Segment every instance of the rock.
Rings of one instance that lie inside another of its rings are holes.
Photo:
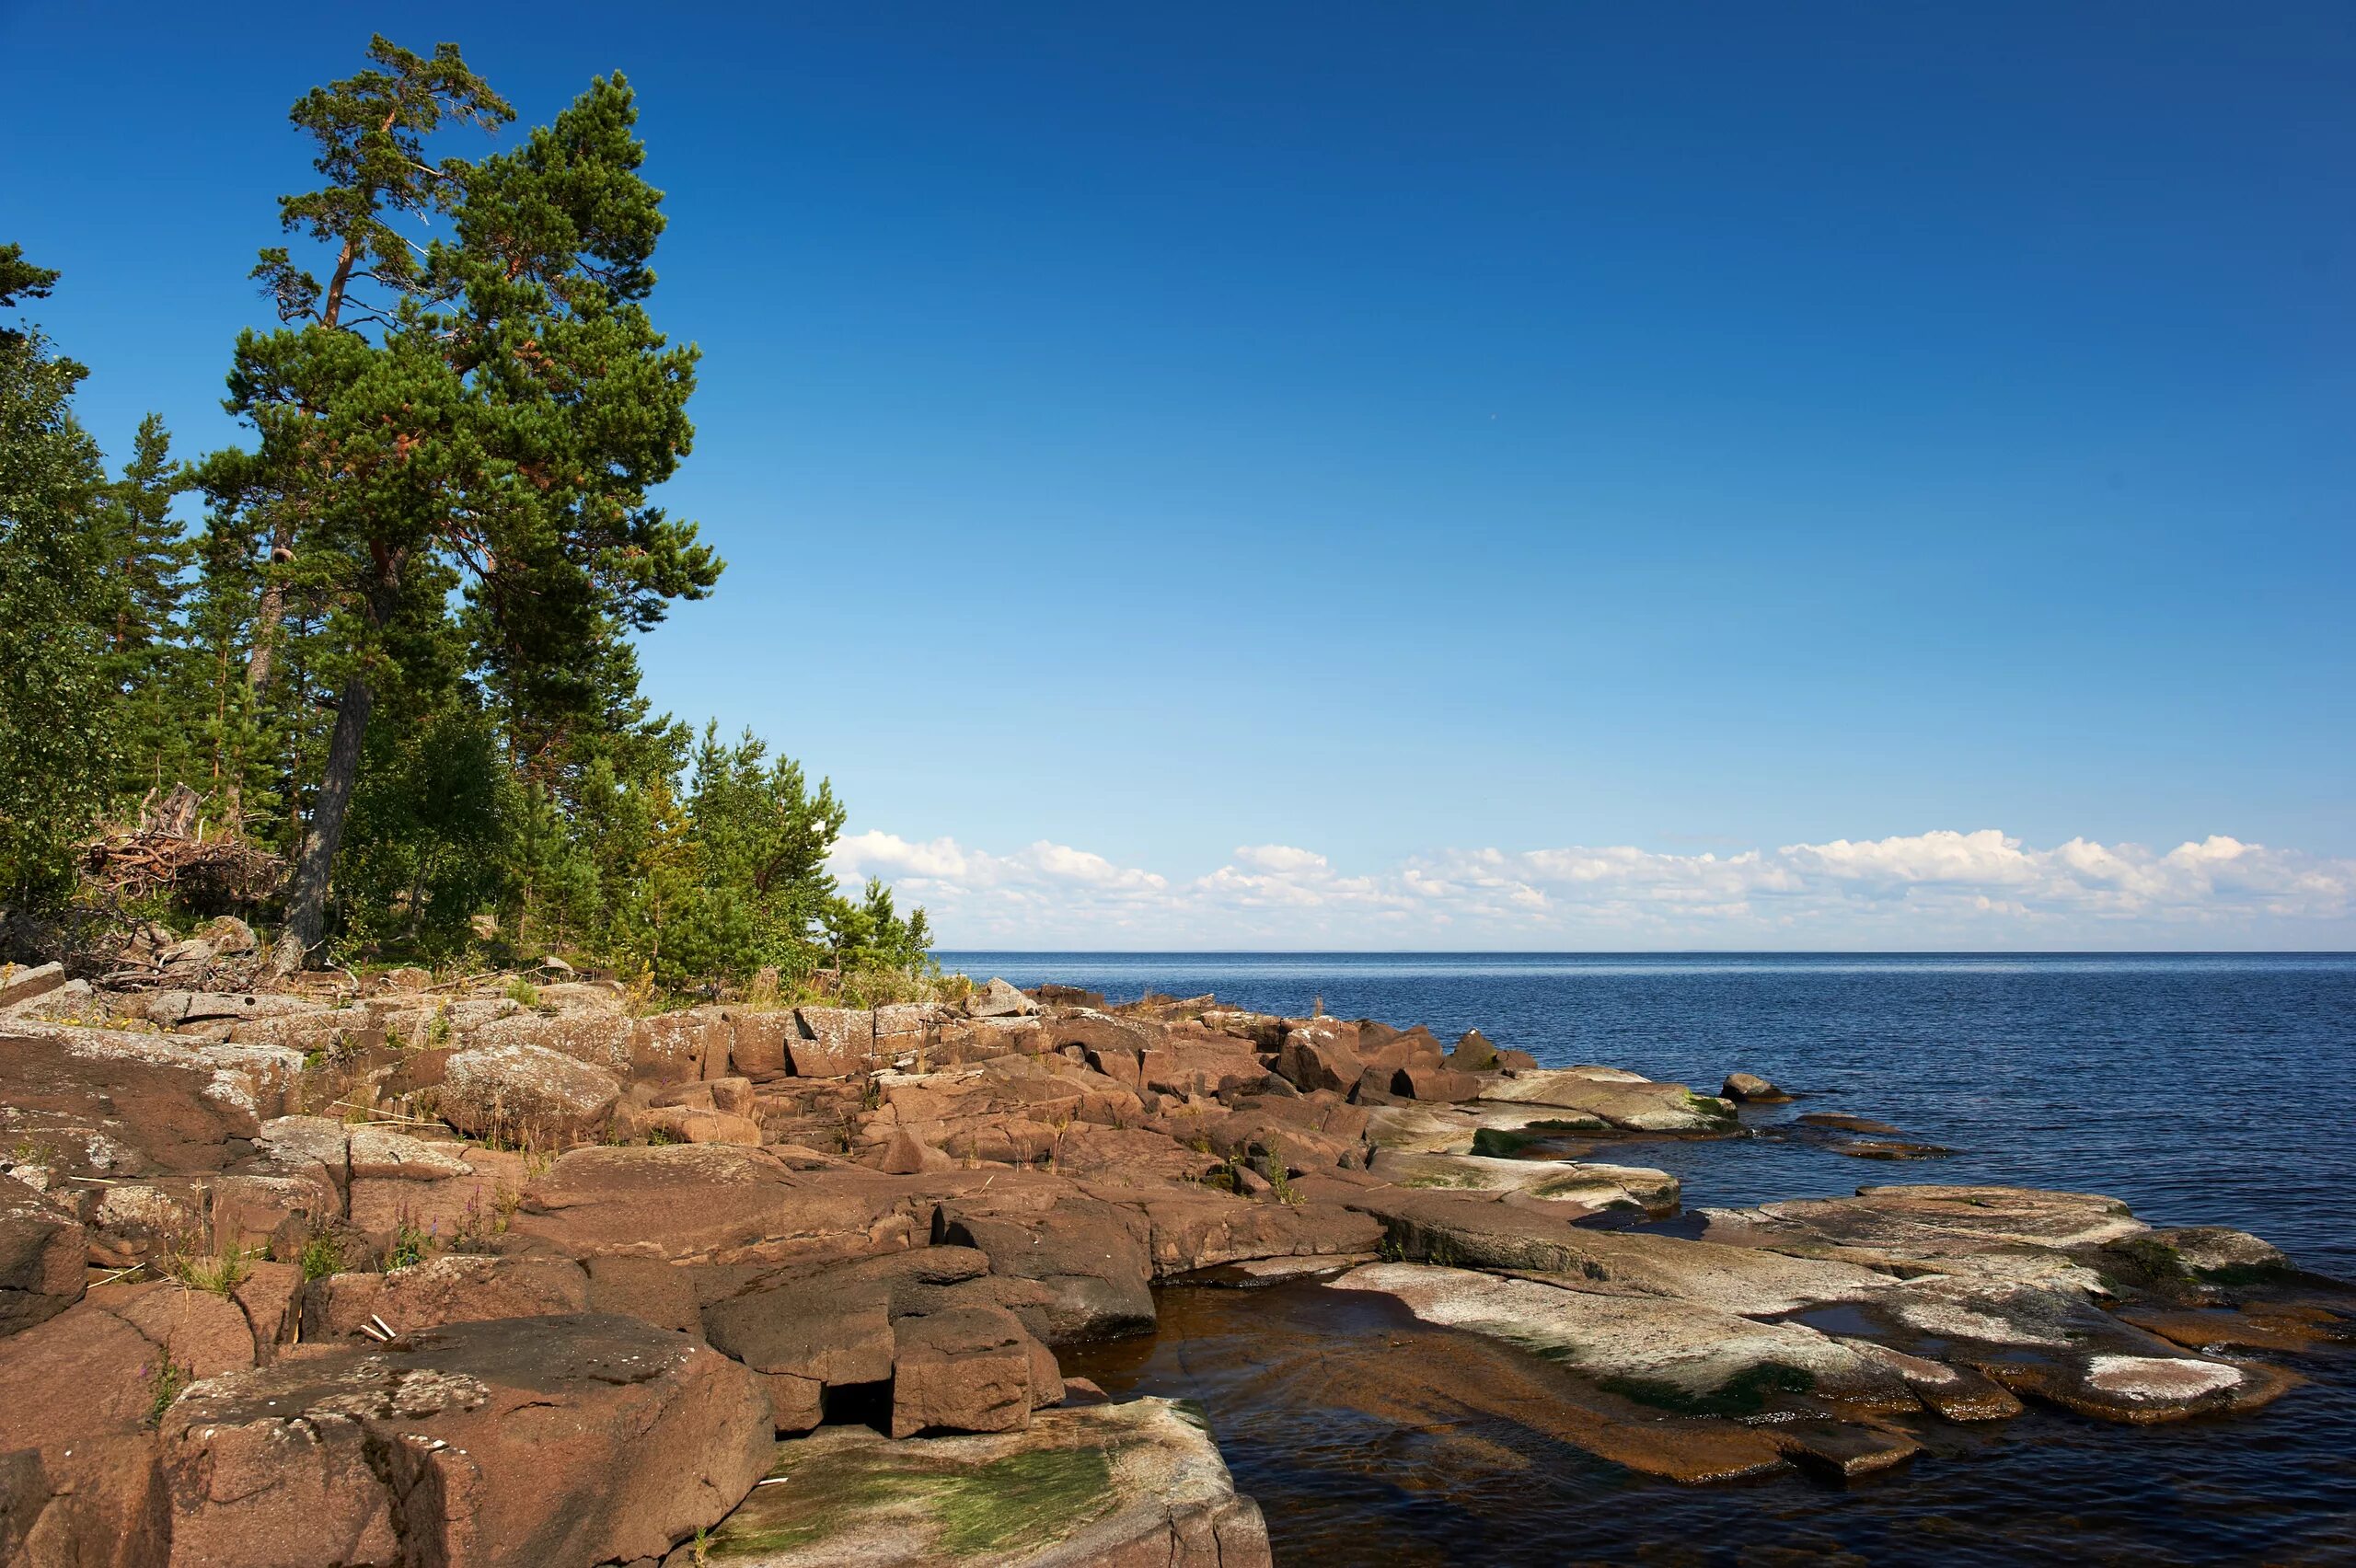
[[[415,994],[424,991],[432,983],[431,972],[411,964],[386,969],[376,977],[382,989],[388,992]]]
[[[528,1045],[550,1051],[621,1078],[630,1072],[632,1064],[631,1044],[634,1021],[618,1012],[591,1006],[563,1009],[552,1014],[524,1010],[478,1024],[465,1035],[465,1046]],[[557,989],[552,987],[542,993],[544,998]]]
[[[873,1052],[873,1014],[866,1009],[808,1007],[794,1009],[800,1036],[786,1042],[794,1076],[805,1078],[830,1078],[852,1076],[866,1071]]]
[[[2018,1360],[1983,1360],[1979,1368],[2017,1393],[2027,1393],[2083,1415],[2131,1424],[2148,1424],[2258,1409],[2285,1392],[2297,1379],[2256,1363],[2234,1363],[2177,1354],[2163,1342],[2154,1342],[2157,1355],[2114,1351]]]
[[[894,1326],[891,1435],[899,1439],[928,1432],[1004,1432],[1027,1426],[1034,1404],[1058,1401],[1063,1395],[1051,1354],[1046,1359],[1047,1388],[1039,1383],[1034,1340],[1011,1312],[994,1306],[971,1306],[901,1320]]]
[[[757,1384],[743,1367],[681,1337],[629,1318],[586,1315],[456,1324],[424,1331],[376,1349],[335,1351],[196,1384],[167,1412],[159,1439],[170,1497],[173,1562],[309,1568],[325,1563],[436,1562],[457,1568],[587,1564],[659,1556],[699,1528],[715,1523],[749,1491],[768,1459],[768,1424]]]
[[[964,1009],[969,1017],[986,1019],[1030,1016],[1041,1011],[1038,1003],[1001,978],[994,978],[968,995]]]
[[[1448,1055],[1447,1064],[1450,1068],[1466,1072],[1487,1072],[1498,1070],[1498,1054],[1495,1044],[1477,1030],[1470,1030],[1461,1036]]]
[[[63,1312],[82,1297],[85,1277],[86,1230],[71,1213],[14,1182],[0,1181],[0,1336],[17,1334]]]
[[[85,1304],[0,1342],[0,1543],[16,1537],[4,1562],[27,1568],[161,1568],[169,1518],[147,1424],[151,1411],[171,1387],[158,1379],[159,1355],[156,1345],[113,1314]]]
[[[733,1071],[754,1080],[765,1080],[784,1076],[790,1071],[789,1046],[799,1032],[795,1015],[790,1010],[766,1011],[731,1009],[729,1012],[732,1027],[730,1055]]]
[[[1794,1323],[1766,1323],[1689,1300],[1650,1296],[1604,1295],[1416,1262],[1366,1264],[1329,1283],[1331,1288],[1380,1292],[1403,1302],[1424,1321],[1468,1329],[1559,1355],[1640,1401],[1695,1413],[1750,1414],[1780,1394],[1807,1394],[1894,1410],[1911,1409],[1916,1402],[1892,1370],[1810,1328]]]
[[[1854,1198],[1785,1201],[1741,1211],[1708,1210],[1709,1239],[1822,1257],[1855,1253],[1870,1259],[1895,1258],[1969,1267],[1994,1249],[2019,1246],[2050,1249],[2098,1246],[2142,1235],[2150,1229],[2116,1199],[2099,1195],[2008,1187],[1923,1185],[1863,1187]]]
[[[941,1151],[918,1140],[905,1129],[897,1130],[885,1146],[877,1168],[886,1174],[913,1175],[929,1171],[953,1169],[955,1162]]]
[[[590,1259],[586,1265],[590,1311],[627,1315],[703,1341],[700,1308],[688,1269],[654,1259],[608,1254]]]
[[[2284,1280],[2296,1274],[2289,1257],[2278,1248],[2249,1233],[2220,1227],[2190,1227],[2151,1230],[2138,1239],[2142,1247],[2167,1249],[2177,1265],[2203,1282],[2230,1284]]]
[[[217,956],[224,957],[244,956],[258,951],[256,934],[246,922],[234,916],[223,915],[214,917],[193,934],[209,943]]]
[[[212,1242],[215,1251],[225,1255],[283,1245],[298,1249],[302,1239],[320,1226],[343,1216],[341,1194],[322,1174],[270,1175],[227,1174],[215,1182],[211,1191]]]
[[[777,1431],[800,1431],[817,1425],[827,1390],[883,1383],[894,1376],[895,1342],[892,1325],[896,1300],[913,1290],[976,1279],[987,1271],[988,1260],[974,1249],[928,1246],[906,1252],[832,1265],[803,1265],[775,1271],[702,1310],[704,1334],[713,1346],[761,1375],[769,1391]]]
[[[63,987],[67,982],[62,964],[52,962],[30,967],[24,967],[13,964],[0,965],[0,1009],[11,1008],[36,1000]]]
[[[376,1124],[364,1124],[351,1128],[348,1143],[350,1177],[354,1180],[390,1179],[437,1181],[471,1175],[474,1170],[461,1156],[459,1146],[443,1142],[431,1142]]]
[[[865,1568],[927,1568],[944,1562],[987,1562],[1004,1568],[1269,1568],[1266,1527],[1253,1501],[1237,1493],[1218,1449],[1197,1418],[1173,1401],[1148,1399],[1036,1412],[1024,1430],[996,1435],[892,1440],[862,1426],[839,1426],[777,1445],[771,1478],[712,1534],[712,1558],[745,1568],[831,1568],[854,1561]]]
[[[193,1379],[253,1366],[258,1357],[254,1333],[239,1304],[230,1296],[191,1287],[173,1281],[102,1287],[90,1299],[133,1327],[171,1364]]]
[[[629,1038],[630,1077],[643,1082],[672,1083],[725,1076],[733,1026],[720,1009],[695,1009],[639,1019],[632,1027]]]
[[[338,1011],[303,997],[275,993],[236,993],[163,989],[150,996],[144,1016],[164,1029],[220,1022],[243,1023],[259,1020],[296,1018],[323,1019]]]
[[[305,1280],[302,1268],[294,1262],[248,1262],[247,1278],[235,1286],[232,1295],[252,1332],[257,1364],[268,1365],[286,1347],[294,1343],[299,1332]]]
[[[1089,1187],[1090,1194],[1141,1215],[1149,1225],[1149,1247],[1156,1276],[1161,1277],[1256,1258],[1335,1255],[1374,1251],[1384,1231],[1380,1220],[1326,1203],[1277,1204],[1251,1202],[1209,1189],[1126,1190],[1103,1185]]]
[[[450,1055],[436,1104],[437,1113],[457,1129],[476,1136],[561,1142],[588,1136],[605,1123],[618,1101],[621,1085],[615,1075],[541,1046],[522,1043],[471,1046]]]
[[[1738,1071],[1727,1074],[1720,1091],[1723,1098],[1744,1103],[1774,1103],[1788,1102],[1793,1097],[1767,1079],[1746,1072]]]
[[[1149,1283],[1153,1271],[1145,1229],[1134,1213],[1080,1195],[1054,1195],[1036,1206],[983,1203],[977,1199],[945,1201],[936,1212],[935,1242],[976,1249],[987,1256],[994,1274],[1039,1282],[1052,1294],[1039,1334],[1050,1346],[1150,1332],[1157,1317]]]
[[[904,1247],[929,1228],[931,1205],[907,1193],[904,1181],[857,1169],[798,1170],[771,1151],[722,1145],[678,1145],[651,1147],[582,1147],[560,1156],[546,1174],[528,1182],[511,1229],[579,1259],[616,1253],[677,1261],[780,1263],[797,1259],[854,1257]]]
[[[1540,1200],[1575,1205],[1591,1212],[1623,1204],[1660,1217],[1676,1212],[1681,1187],[1676,1177],[1654,1169],[1589,1163],[1431,1154],[1383,1149],[1368,1166],[1369,1173],[1394,1186],[1405,1189],[1517,1193]]]
[[[1784,1256],[1750,1248],[1640,1232],[1617,1232],[1574,1226],[1564,1218],[1481,1194],[1377,1189],[1364,1191],[1345,1200],[1351,1206],[1383,1218],[1392,1247],[1408,1258],[1554,1278],[1588,1289],[1632,1292],[1681,1298],[1731,1313],[1765,1317],[1837,1302],[1865,1300],[1896,1288],[1898,1282],[1888,1275],[1845,1262]]]
[[[350,1130],[344,1123],[322,1116],[298,1115],[273,1118],[261,1124],[252,1137],[257,1151],[283,1173],[319,1173],[339,1188],[347,1183],[350,1173]]]
[[[1484,1079],[1474,1074],[1438,1066],[1416,1065],[1399,1067],[1392,1074],[1389,1093],[1421,1101],[1458,1102],[1476,1099],[1484,1090]]]
[[[271,1046],[199,1044],[150,1034],[29,1022],[14,1018],[0,1036],[0,1101],[21,1113],[105,1129],[118,1149],[113,1172],[219,1170],[225,1162],[228,1139],[254,1137],[262,1120],[281,1114],[286,1093],[302,1077],[300,1054]]]
[[[383,1273],[341,1273],[312,1281],[304,1294],[302,1337],[306,1343],[332,1342],[362,1333],[373,1315],[399,1333],[456,1322],[583,1313],[590,1309],[589,1280],[580,1265],[569,1260],[445,1254]]]
[[[1660,1133],[1698,1133],[1722,1135],[1739,1130],[1732,1106],[1718,1099],[1694,1094],[1682,1084],[1649,1082],[1614,1069],[1576,1068],[1526,1072],[1487,1082],[1480,1092],[1484,1101],[1552,1106],[1584,1112],[1624,1130]]]

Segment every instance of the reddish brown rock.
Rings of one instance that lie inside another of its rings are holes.
[[[808,1007],[795,1009],[800,1034],[787,1043],[795,1076],[819,1078],[849,1076],[866,1070],[874,1053],[873,1014],[867,1009]]]
[[[585,1265],[590,1311],[625,1315],[703,1340],[700,1306],[687,1269],[655,1259],[608,1254],[590,1259]]]
[[[724,1073],[733,1037],[733,1024],[716,1009],[696,1009],[641,1019],[632,1026],[629,1043],[631,1077],[645,1082],[693,1081]],[[719,1072],[707,1072],[706,1064],[717,1058]]]
[[[514,1043],[470,1047],[452,1054],[446,1061],[436,1103],[437,1113],[464,1133],[514,1141],[566,1142],[591,1136],[607,1121],[618,1097],[621,1084],[616,1075],[536,1044]]]
[[[894,1327],[891,1435],[899,1439],[929,1432],[1004,1432],[1026,1427],[1034,1404],[1061,1400],[1060,1378],[1052,1385],[1053,1399],[1041,1400],[1034,1341],[1012,1313],[998,1307],[957,1307],[930,1316],[904,1318]]]
[[[252,1333],[257,1364],[267,1365],[285,1347],[294,1343],[299,1331],[304,1285],[303,1270],[296,1264],[284,1262],[257,1262],[247,1264],[247,1276],[235,1286],[232,1294]]]
[[[0,1336],[17,1333],[64,1311],[82,1296],[85,1277],[86,1230],[70,1213],[13,1181],[0,1182]]]
[[[617,1253],[684,1261],[782,1262],[794,1259],[858,1256],[902,1248],[930,1226],[930,1203],[919,1204],[900,1180],[857,1169],[800,1172],[770,1151],[720,1145],[684,1145],[654,1147],[586,1147],[570,1151],[527,1187],[512,1229],[577,1258]]]
[[[116,1177],[162,1171],[216,1171],[228,1162],[227,1140],[255,1137],[264,1119],[280,1113],[286,1090],[302,1070],[300,1055],[264,1045],[202,1047],[153,1035],[11,1022],[0,1029],[0,1100],[26,1117],[108,1130],[107,1136],[121,1150],[108,1174]]]
[[[618,1076],[630,1069],[633,1021],[616,1008],[580,1007],[562,1009],[552,1015],[524,1011],[483,1023],[469,1032],[466,1042],[468,1045],[526,1044],[549,1050]]]
[[[212,1193],[213,1243],[215,1251],[227,1254],[284,1244],[299,1245],[299,1239],[318,1226],[341,1216],[341,1196],[323,1176],[291,1176],[231,1174],[215,1182]]]
[[[91,1304],[109,1311],[134,1328],[167,1360],[190,1378],[210,1377],[254,1366],[257,1356],[254,1334],[240,1306],[230,1297],[167,1281],[102,1287],[92,1293]]]
[[[994,1274],[1038,1282],[1051,1293],[1042,1336],[1051,1345],[1149,1332],[1157,1316],[1149,1285],[1153,1271],[1145,1226],[1135,1212],[1087,1196],[1036,1192],[1022,1199],[998,1198],[987,1191],[941,1203],[935,1222],[935,1240],[983,1251]]]
[[[62,964],[53,962],[29,967],[11,963],[0,966],[0,1008],[7,1008],[32,1001],[62,987],[67,983]]]
[[[804,1431],[816,1424],[826,1390],[882,1382],[893,1377],[895,1300],[912,1291],[975,1279],[988,1269],[986,1256],[962,1247],[926,1247],[894,1255],[830,1265],[795,1266],[761,1274],[738,1291],[703,1309],[705,1337],[715,1347],[765,1378],[778,1431]]]
[[[425,1331],[377,1350],[347,1350],[211,1380],[192,1388],[169,1412],[162,1431],[175,1568],[315,1568],[327,1563],[433,1562],[454,1568],[543,1568],[661,1556],[697,1529],[716,1522],[749,1491],[767,1463],[770,1426],[761,1391],[745,1369],[680,1336],[627,1318],[588,1315],[456,1324]]]
[[[1207,1189],[1126,1190],[1089,1183],[1090,1193],[1143,1216],[1149,1227],[1149,1250],[1155,1274],[1164,1276],[1257,1258],[1362,1253],[1373,1251],[1383,1236],[1383,1225],[1370,1216],[1325,1203],[1283,1204],[1252,1202]]]
[[[1461,1102],[1478,1098],[1484,1080],[1472,1073],[1434,1066],[1416,1064],[1400,1067],[1392,1073],[1388,1091],[1403,1098],[1429,1102]]]
[[[789,1059],[789,1044],[798,1033],[794,1014],[790,1010],[756,1010],[730,1009],[727,1013],[732,1028],[730,1060],[733,1071],[753,1080],[765,1080],[784,1076],[791,1070]]]
[[[589,1280],[580,1265],[569,1260],[449,1254],[383,1273],[341,1273],[312,1281],[304,1294],[302,1337],[306,1343],[330,1343],[361,1333],[374,1316],[399,1333],[455,1322],[583,1313],[590,1308]]]
[[[14,1535],[6,1562],[34,1568],[163,1568],[167,1537],[167,1503],[146,1423],[156,1400],[170,1388],[159,1380],[163,1362],[157,1346],[113,1314],[84,1305],[0,1342],[0,1540]]]

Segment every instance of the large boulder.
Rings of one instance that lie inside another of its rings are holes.
[[[950,1305],[932,1291],[979,1278],[989,1269],[987,1257],[970,1248],[941,1245],[836,1264],[793,1266],[768,1273],[704,1309],[701,1320],[708,1343],[763,1377],[778,1431],[803,1431],[818,1424],[828,1391],[884,1383],[895,1376],[895,1315],[910,1309]]]
[[[1292,1204],[1252,1202],[1207,1188],[1126,1189],[1106,1183],[1082,1183],[1083,1192],[1138,1215],[1146,1222],[1149,1251],[1157,1278],[1261,1258],[1347,1255],[1372,1251],[1384,1236],[1381,1221],[1327,1202]]]
[[[279,1115],[302,1069],[301,1054],[273,1046],[202,1044],[155,1035],[12,1020],[0,1029],[0,1100],[24,1118],[16,1126],[77,1128],[79,1135],[56,1146],[103,1150],[109,1177],[219,1170],[228,1161],[227,1140],[255,1137],[263,1120]],[[87,1153],[75,1166],[97,1168],[97,1153]]]
[[[436,1112],[454,1126],[471,1135],[526,1141],[571,1142],[594,1135],[611,1116],[622,1086],[615,1074],[539,1045],[513,1043],[468,1047],[452,1054],[445,1065]]]
[[[569,1151],[525,1186],[512,1232],[576,1258],[624,1254],[681,1262],[766,1263],[860,1256],[903,1248],[930,1229],[931,1205],[908,1193],[905,1181],[854,1168],[801,1170],[772,1150],[710,1144],[645,1147],[590,1147]]]
[[[165,1412],[159,1438],[170,1498],[172,1564],[270,1568],[433,1562],[454,1568],[535,1568],[659,1557],[699,1529],[715,1523],[749,1492],[768,1460],[768,1419],[758,1384],[742,1366],[680,1336],[626,1317],[581,1315],[455,1324],[413,1333],[378,1349],[339,1351],[197,1383]]]
[[[891,1433],[897,1439],[927,1432],[1004,1432],[1027,1426],[1034,1407],[1059,1402],[1064,1392],[1053,1355],[1034,1338],[1011,1311],[994,1304],[956,1305],[928,1315],[903,1317],[894,1323]]]
[[[579,1264],[563,1259],[447,1254],[382,1273],[341,1273],[312,1281],[305,1293],[301,1335],[306,1343],[331,1343],[363,1333],[374,1316],[398,1333],[456,1322],[583,1313],[590,1305],[589,1279]]]
[[[70,1211],[13,1181],[0,1180],[0,1337],[17,1333],[60,1314],[82,1297],[85,1280],[86,1230]]]
[[[969,1017],[980,1019],[1024,1017],[1038,1013],[1041,1008],[1036,1001],[1002,978],[993,978],[968,995],[964,1009]]]
[[[168,1515],[148,1423],[156,1403],[174,1391],[154,1342],[114,1315],[86,1304],[0,1342],[0,1562],[33,1568],[164,1568]]]
[[[1151,1331],[1157,1317],[1149,1284],[1153,1271],[1144,1226],[1136,1212],[1077,1194],[1038,1194],[1027,1201],[991,1202],[986,1191],[969,1198],[944,1200],[936,1212],[934,1239],[947,1244],[976,1249],[987,1255],[993,1274],[1038,1282],[1051,1293],[1040,1333],[1048,1344],[1058,1345]]]
[[[0,1009],[32,1002],[65,986],[67,979],[61,964],[52,962],[32,966],[22,966],[13,963],[0,964]]]

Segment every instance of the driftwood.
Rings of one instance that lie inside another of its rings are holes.
[[[84,872],[91,883],[123,897],[136,898],[168,891],[196,905],[221,907],[253,905],[272,890],[285,874],[283,859],[247,842],[235,821],[209,828],[203,819],[203,798],[183,782],[159,800],[154,790],[143,800],[136,824],[108,827],[84,845]]]

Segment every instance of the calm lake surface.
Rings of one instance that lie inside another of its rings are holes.
[[[2156,1225],[2232,1225],[2275,1241],[2310,1270],[2355,1280],[2356,955],[2102,956],[1867,955],[1153,954],[949,952],[941,962],[979,977],[1078,985],[1124,1001],[1153,990],[1292,1015],[1311,1010],[1427,1026],[1446,1040],[1471,1027],[1551,1066],[1600,1061],[1713,1092],[1727,1070],[1750,1070],[1808,1096],[1798,1108],[1868,1115],[1957,1152],[1949,1159],[1892,1168],[1775,1138],[1628,1144],[1597,1156],[1674,1170],[1691,1208],[1838,1194],[1880,1181],[1990,1182],[2108,1193]],[[2356,1350],[2289,1360],[2311,1380],[2257,1415],[2136,1431],[2044,1410],[1994,1427],[1926,1426],[1927,1451],[1900,1472],[1846,1489],[1795,1479],[1698,1490],[1648,1479],[1517,1430],[1452,1433],[1495,1460],[1452,1472],[1427,1441],[1283,1393],[1284,1378],[1252,1375],[1255,1332],[1273,1344],[1347,1322],[1332,1292],[1304,1285],[1266,1292],[1184,1291],[1189,1354],[1169,1334],[1106,1364],[1128,1389],[1201,1400],[1238,1480],[1266,1509],[1280,1563],[1392,1562],[1513,1563],[2356,1563]],[[1796,1112],[1780,1107],[1745,1119],[1766,1126]]]

